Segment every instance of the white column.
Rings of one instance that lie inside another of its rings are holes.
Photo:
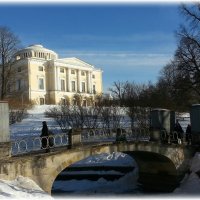
[[[67,91],[70,92],[71,92],[71,86],[70,73],[71,71],[68,67],[67,74]]]
[[[81,83],[80,79],[81,77],[81,70],[78,69],[77,72],[77,92],[81,92]]]
[[[89,73],[91,72],[87,71],[87,92],[90,93],[90,77]]]
[[[61,86],[59,74],[59,67],[56,68],[57,70],[56,69],[57,73],[57,90],[61,90]]]
[[[57,86],[57,66],[54,66],[54,70],[55,74],[54,77],[55,75],[54,79],[55,83],[54,82],[55,86],[54,85],[56,91],[58,89]]]

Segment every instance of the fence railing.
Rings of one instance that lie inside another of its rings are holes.
[[[119,137],[123,138],[127,141],[149,141],[150,137],[150,133],[148,129],[133,129],[129,128],[117,129],[109,129],[103,128],[105,129],[84,129],[82,132],[82,142],[101,142],[116,141],[117,134],[119,134]]]
[[[81,139],[80,143],[84,145],[84,144],[89,143],[115,142],[117,134],[120,135],[118,139],[123,138],[123,141],[149,141],[150,137],[150,132],[146,129],[136,129],[126,128],[124,129],[85,129],[81,130]],[[51,135],[48,137],[33,136],[27,137],[22,137],[16,138],[11,141],[12,147],[12,155],[16,155],[21,154],[28,153],[33,151],[46,150],[52,149],[58,147],[64,146],[68,146],[69,144],[70,138],[69,140],[70,135],[68,133],[56,134]]]
[[[27,153],[32,151],[36,151],[46,149],[46,150],[49,149],[62,146],[67,146],[68,144],[68,134],[66,133],[62,133],[64,134],[59,134],[51,135],[48,137],[33,136],[27,137],[20,137],[11,141],[11,151],[12,155],[22,154]],[[42,143],[45,143],[45,145],[42,145]]]
[[[182,144],[184,140],[184,135],[180,133],[179,133],[176,131],[172,131],[172,132],[168,134],[165,130],[162,130],[161,133],[161,141],[171,143],[175,143]]]

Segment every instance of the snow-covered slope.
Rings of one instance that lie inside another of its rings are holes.
[[[53,199],[50,195],[46,193],[33,181],[27,178],[20,176],[19,177],[12,181],[4,180],[0,180],[0,199],[22,199],[20,198],[27,199],[29,198],[34,199],[32,198],[37,199],[41,198],[46,199]]]
[[[59,125],[55,122],[53,118],[49,118],[44,115],[45,111],[55,105],[35,105],[33,109],[29,110],[28,110],[26,118],[21,121],[21,122],[13,124],[10,127],[11,139],[16,138],[14,137],[35,136],[33,135],[37,136],[41,134],[42,125],[42,121],[46,121],[49,128],[53,133],[61,133],[61,131]]]

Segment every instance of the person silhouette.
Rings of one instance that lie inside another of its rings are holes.
[[[191,144],[192,138],[191,125],[192,124],[188,124],[187,128],[186,129],[186,141],[188,145]]]
[[[42,131],[40,132],[42,132],[40,136],[41,138],[41,144],[42,142],[41,148],[44,149],[48,149],[49,147],[49,140],[48,142],[49,136],[49,132],[48,127],[46,121],[43,121],[42,124],[43,124]]]

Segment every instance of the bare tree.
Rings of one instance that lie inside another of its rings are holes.
[[[184,26],[183,24],[177,34],[178,38],[178,47],[175,54],[175,60],[178,64],[178,69],[180,73],[181,71],[182,78],[185,83],[187,83],[187,89],[189,90],[193,90],[199,97],[200,95],[200,90],[199,92],[200,84],[200,5],[198,2],[197,4],[187,5],[189,6],[183,5],[181,6],[180,10],[183,15],[189,23],[185,23]]]
[[[109,88],[109,91],[112,93],[113,97],[119,101],[121,107],[123,105],[125,97],[127,91],[125,90],[127,90],[128,82],[123,82],[117,81],[119,82],[115,82],[114,81],[113,86],[112,88]]]
[[[12,31],[7,27],[3,26],[0,26],[0,64],[1,82],[1,87],[0,92],[1,90],[0,99],[4,99],[4,98],[6,94],[6,87],[8,80],[9,82],[9,77],[13,60],[12,59],[13,54],[16,52],[20,43],[20,42],[17,36],[16,37]]]

